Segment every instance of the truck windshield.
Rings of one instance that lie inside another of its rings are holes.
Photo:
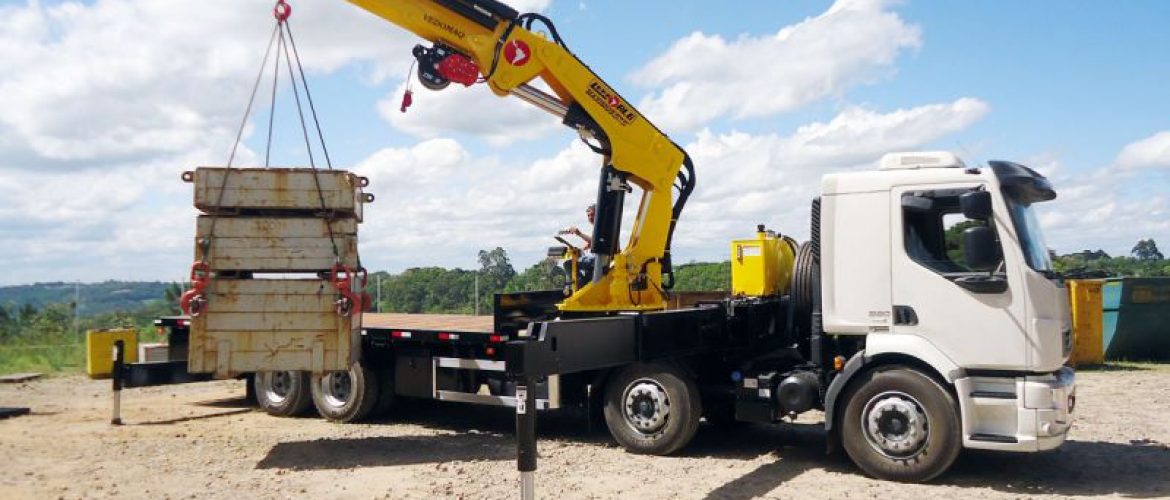
[[[1029,267],[1039,272],[1046,273],[1053,271],[1047,245],[1033,207],[1031,203],[1026,203],[1016,199],[1006,192],[1005,197],[1012,221],[1019,239],[1020,244]]]

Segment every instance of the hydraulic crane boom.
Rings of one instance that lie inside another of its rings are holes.
[[[696,180],[689,156],[568,50],[550,20],[539,14],[522,14],[496,0],[348,0],[354,4],[404,28],[433,43],[432,47],[417,46],[413,52],[419,63],[419,78],[423,85],[436,91],[454,82],[465,84],[485,83],[498,96],[513,95],[559,117],[565,125],[575,129],[592,149],[603,157],[597,197],[597,210],[592,249],[597,257],[592,281],[559,305],[562,311],[603,311],[663,309],[666,291],[673,283],[673,276],[664,285],[663,276],[671,276],[670,245],[675,224]],[[642,198],[625,247],[618,247],[625,193],[631,192],[630,183],[642,190]],[[539,77],[553,91],[551,95],[529,84]],[[537,21],[545,26],[551,39],[532,30]]]

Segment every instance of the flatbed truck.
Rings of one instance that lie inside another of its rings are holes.
[[[252,376],[256,397],[265,410],[277,416],[303,412],[313,405],[328,419],[347,423],[393,407],[398,397],[517,407],[517,387],[531,380],[532,407],[539,411],[574,407],[600,409],[614,439],[632,453],[671,454],[689,443],[703,418],[713,423],[743,421],[775,424],[809,410],[823,410],[830,446],[843,448],[867,475],[893,480],[926,481],[945,471],[963,448],[1027,452],[1057,448],[1067,437],[1076,400],[1073,371],[1064,366],[1071,348],[1066,291],[1050,266],[1032,205],[1056,196],[1047,180],[1028,167],[1004,161],[973,169],[945,152],[888,154],[877,171],[829,174],[812,206],[811,240],[800,246],[761,227],[755,239],[737,240],[731,259],[753,274],[773,264],[782,270],[768,293],[676,294],[668,310],[566,314],[555,306],[565,297],[562,290],[497,295],[490,326],[486,318],[449,316],[422,323],[408,315],[368,315],[361,331],[361,360],[348,371],[313,375],[306,372],[259,373]],[[179,317],[159,319],[178,351],[188,323]],[[967,225],[958,248],[948,248],[947,228]]]
[[[775,423],[811,410],[822,410],[830,447],[841,447],[869,476],[900,481],[927,481],[946,471],[963,448],[1031,452],[1059,447],[1068,435],[1075,405],[1075,377],[1065,365],[1072,347],[1067,295],[1051,264],[1033,205],[1056,198],[1049,180],[1028,167],[1003,160],[972,168],[945,152],[892,153],[881,158],[878,170],[829,173],[811,204],[810,237],[803,245],[758,225],[755,237],[732,242],[732,291],[725,297],[686,299],[669,291],[673,280],[671,243],[678,220],[696,185],[696,169],[688,155],[574,55],[547,16],[521,13],[496,0],[349,0],[354,4],[410,31],[432,45],[414,47],[420,83],[429,89],[484,84],[496,95],[516,97],[559,118],[601,157],[592,245],[593,271],[589,282],[563,290],[497,295],[490,329],[452,325],[367,324],[357,332],[348,370],[328,371],[307,366],[252,373],[257,401],[272,414],[292,414],[313,405],[328,419],[348,422],[394,406],[395,398],[412,397],[516,407],[519,465],[528,495],[535,466],[535,413],[574,406],[600,408],[612,437],[632,453],[669,454],[686,447],[703,420]],[[182,379],[187,370],[179,359],[166,366],[129,365],[116,374],[117,381]],[[623,227],[626,196],[639,190],[636,215]],[[285,22],[290,11],[284,0],[277,4],[277,22]],[[362,303],[340,286],[341,303]],[[231,341],[224,339],[217,356],[231,357]]]

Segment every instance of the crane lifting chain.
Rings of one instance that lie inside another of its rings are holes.
[[[289,21],[293,7],[285,0],[277,0],[273,8],[273,15],[276,21],[234,142],[217,195],[216,207],[221,207],[232,167],[265,70],[274,48],[276,48],[265,158],[265,168],[270,166],[275,111],[282,52],[285,60],[308,157],[321,209],[320,216],[324,219],[335,262],[329,273],[329,280],[338,293],[336,308],[339,315],[348,316],[355,310],[361,311],[370,301],[364,291],[366,283],[366,271],[358,258],[356,270],[343,265],[333,228],[334,213],[327,208],[313,150],[313,145],[301,100],[300,89],[304,90],[305,97],[327,168],[332,171],[332,164]],[[193,264],[191,270],[192,288],[183,294],[179,304],[183,312],[195,318],[205,310],[207,302],[205,291],[213,275],[208,259],[219,214],[212,213],[208,235],[200,241],[201,259]],[[356,278],[362,292],[353,291]]]

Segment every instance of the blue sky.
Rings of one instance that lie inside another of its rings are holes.
[[[1120,146],[1150,132],[1170,127],[1170,65],[1160,62],[1154,47],[1170,47],[1170,32],[1163,21],[1170,18],[1170,2],[1046,2],[908,1],[894,5],[897,12],[923,29],[923,47],[900,58],[892,79],[850,89],[843,100],[888,108],[907,107],[971,94],[993,105],[994,113],[969,129],[936,144],[941,147],[959,150],[971,141],[986,145],[988,158],[1016,159],[1043,151],[1059,154],[1071,168],[1095,168],[1110,162]],[[678,2],[666,9],[658,2],[592,1],[586,2],[552,2],[547,10],[576,53],[633,100],[645,94],[626,77],[677,39],[695,31],[733,38],[742,34],[764,34],[824,11],[831,1],[745,1],[723,16],[707,2]],[[375,85],[362,85],[364,65],[356,64],[311,82],[328,122],[328,139],[344,147],[334,148],[341,163],[355,164],[366,153],[390,145],[408,145],[414,138],[396,132],[371,105],[395,87],[401,78]],[[743,122],[713,124],[713,128],[758,132],[789,129],[830,114],[840,100],[825,100],[781,116]],[[607,34],[606,25],[614,16],[631,22],[626,33]],[[303,150],[296,141],[289,145],[289,161],[302,160]],[[741,54],[745,63],[767,63],[767,54]],[[292,113],[282,116],[287,125],[295,125]],[[254,137],[250,144],[261,148],[263,137]],[[297,140],[297,129],[287,133]]]
[[[647,2],[524,0],[522,7],[547,13],[577,55],[695,156],[700,180],[698,197],[680,224],[676,253],[682,261],[723,259],[727,240],[748,234],[758,221],[804,238],[808,203],[823,173],[870,167],[882,152],[906,148],[954,150],[971,165],[998,158],[1024,162],[1049,173],[1062,197],[1042,211],[1050,246],[1061,253],[1093,248],[1124,255],[1138,238],[1152,237],[1170,246],[1170,71],[1161,52],[1170,45],[1170,2],[810,1],[742,1],[729,8],[709,2]],[[5,1],[0,6],[0,122],[0,285],[56,280],[179,279],[190,263],[193,220],[189,187],[176,179],[183,169],[224,163],[270,28],[269,1],[213,0],[196,4],[166,0]],[[597,163],[556,120],[476,88],[431,93],[416,86],[416,104],[405,116],[396,110],[415,38],[341,0],[294,0],[293,23],[334,164],[370,176],[378,199],[362,229],[362,258],[371,269],[399,270],[420,265],[473,266],[478,248],[506,247],[519,268],[536,261],[558,226],[582,223],[580,209],[591,197]],[[281,80],[275,164],[306,164],[287,84]],[[243,162],[263,162],[267,94],[264,89],[244,142]]]

